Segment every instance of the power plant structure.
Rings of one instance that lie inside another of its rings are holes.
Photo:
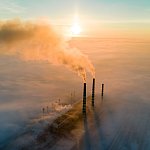
[[[83,88],[83,106],[82,111],[85,115],[86,111],[86,83],[84,83]],[[93,78],[92,87],[92,92],[91,103],[94,108],[95,98],[95,78]],[[104,92],[104,84],[102,84],[102,89],[101,94],[103,100]]]
[[[85,115],[86,111],[86,83],[84,83],[83,90],[83,106],[82,111]]]
[[[92,106],[94,106],[95,93],[95,78],[93,78],[92,91]]]
[[[101,95],[103,98],[104,94],[104,84],[102,84],[102,93]]]
[[[82,111],[85,115],[86,111],[86,83],[84,83],[83,88],[83,106]],[[95,78],[93,78],[92,89],[92,106],[94,106],[95,94]]]

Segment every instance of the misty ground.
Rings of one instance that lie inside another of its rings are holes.
[[[73,108],[56,118],[51,124],[47,124],[39,133],[36,138],[31,137],[33,138],[28,141],[28,143],[24,142],[25,138],[29,137],[30,131],[23,135],[22,142],[22,146],[18,141],[22,138],[20,138],[11,144],[11,149],[24,149],[28,150],[32,149],[45,150],[57,150],[61,149],[66,150],[102,150],[148,150],[150,149],[150,129],[149,131],[150,123],[149,117],[150,113],[149,106],[147,102],[142,101],[137,97],[136,101],[129,99],[125,98],[121,100],[119,96],[117,97],[104,96],[103,99],[100,95],[96,95],[94,108],[91,104],[91,97],[87,97],[87,111],[86,115],[82,113],[82,102],[74,104]],[[21,146],[17,147],[17,142]]]
[[[139,150],[149,150],[150,148],[150,132],[149,128],[150,126],[150,122],[149,118],[150,112],[148,103],[142,101],[138,98],[134,101],[127,99],[122,99],[122,100],[118,97],[114,97],[110,100],[107,96],[102,100],[100,100],[100,96],[96,98],[96,105],[92,111],[90,116],[87,115],[87,117],[84,121],[84,128],[85,132],[82,140],[79,145],[79,149],[91,150],[111,150],[109,149],[118,150]]]
[[[149,119],[150,111],[150,94],[149,90],[150,86],[150,73],[149,69],[150,59],[150,54],[149,50],[150,46],[149,41],[138,39],[111,39],[89,38],[76,38],[72,40],[70,44],[78,48],[92,60],[96,70],[96,93],[100,95],[101,89],[101,83],[105,83],[105,94],[102,102],[101,97],[96,97],[96,104],[93,111],[90,105],[89,113],[86,119],[81,120],[81,122],[73,132],[74,134],[69,134],[55,143],[53,148],[62,149],[62,147],[65,149],[107,149],[124,150],[128,149],[135,150],[150,150],[150,123]],[[13,56],[0,56],[0,67],[1,65],[0,76],[0,149],[5,149],[11,142],[12,144],[14,140],[21,144],[30,144],[29,140],[33,140],[31,133],[22,138],[21,139],[22,132],[28,133],[28,129],[32,129],[36,135],[44,130],[46,124],[53,121],[58,116],[62,114],[58,111],[52,112],[50,116],[41,121],[36,125],[29,128],[30,122],[37,119],[42,115],[42,108],[50,105],[55,102],[60,98],[62,103],[72,104],[70,96],[75,90],[75,101],[82,100],[82,80],[74,73],[61,66],[54,66],[45,62],[25,62]],[[87,95],[91,95],[91,84],[92,80],[91,76],[87,73]],[[13,144],[17,146],[17,142]],[[11,148],[7,149],[15,150]]]
[[[150,117],[150,112],[148,103],[141,101],[138,97],[135,101],[131,99],[127,99],[125,98],[121,100],[120,97],[108,97],[106,96],[102,99],[100,95],[96,96],[95,103],[94,107],[91,106],[91,97],[88,98],[87,114],[82,116],[80,119],[72,129],[72,132],[67,132],[70,129],[66,130],[67,135],[59,139],[55,145],[50,149],[72,149],[77,150],[75,149],[84,150],[112,150],[110,149],[117,150],[150,150],[150,129],[149,131],[150,124],[149,115]],[[59,137],[64,133],[60,131],[58,135]],[[78,108],[80,113],[81,107]],[[72,124],[71,120],[68,124]]]

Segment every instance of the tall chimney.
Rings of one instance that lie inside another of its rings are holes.
[[[104,95],[104,84],[102,84],[102,98]]]
[[[83,110],[82,108],[83,113],[86,113],[86,83],[84,83],[83,92]]]
[[[94,102],[95,94],[95,78],[93,78],[92,91],[92,106],[94,106]]]

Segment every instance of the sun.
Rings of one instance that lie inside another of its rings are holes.
[[[76,36],[80,35],[81,31],[81,28],[79,24],[76,23],[72,25],[71,30],[71,34],[75,36]]]

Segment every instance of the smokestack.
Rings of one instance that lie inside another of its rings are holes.
[[[95,94],[95,78],[93,78],[92,91],[92,106],[94,106],[94,102]]]
[[[86,113],[86,83],[84,83],[83,92],[83,110],[82,108],[83,113]]]
[[[102,98],[104,94],[104,84],[102,84]]]

